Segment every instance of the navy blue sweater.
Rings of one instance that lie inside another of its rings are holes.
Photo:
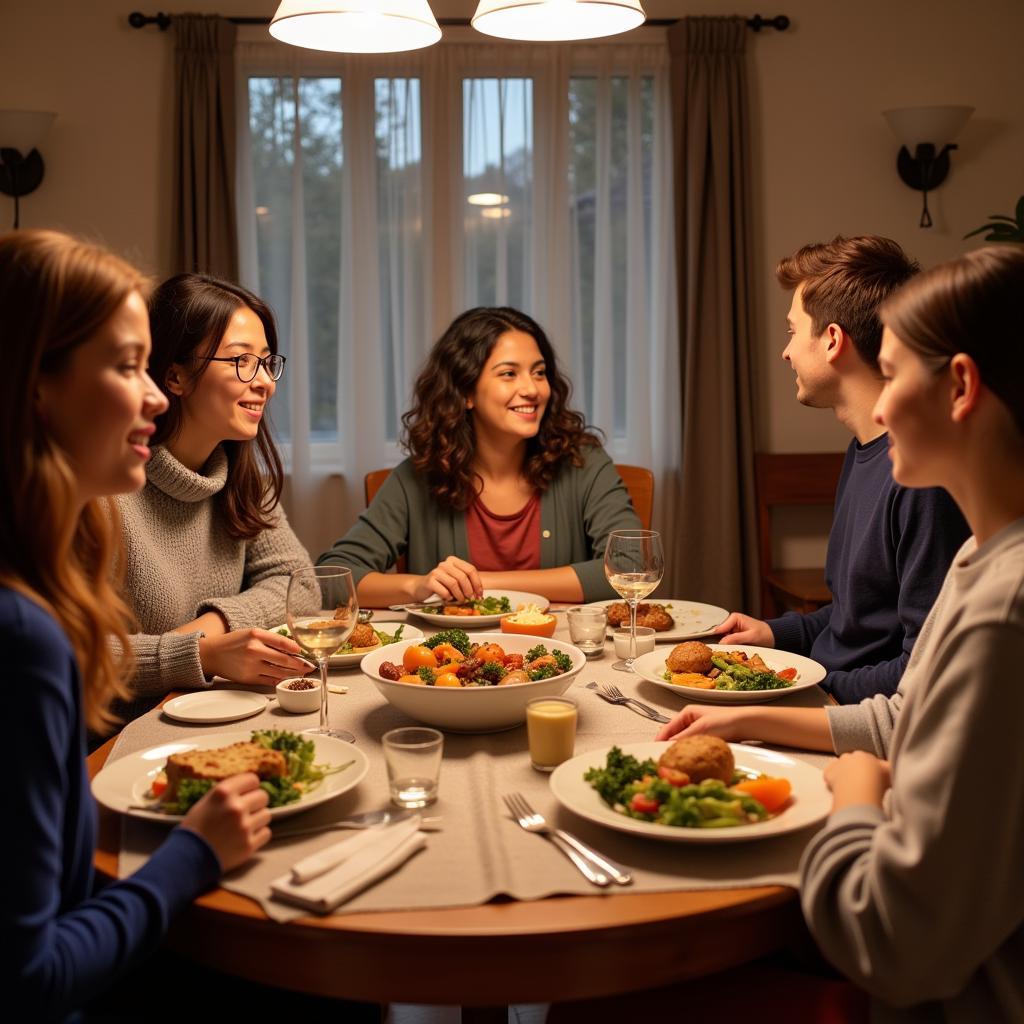
[[[0,875],[4,888],[2,908],[3,963],[0,990],[14,1007],[14,1019],[41,1021],[74,1019],[76,1009],[107,987],[143,953],[157,947],[171,916],[218,880],[221,868],[211,848],[198,835],[177,827],[145,866],[134,875],[94,893],[93,862],[96,833],[96,812],[88,781],[80,680],[76,659],[65,634],[52,617],[34,602],[8,588],[0,587],[0,648],[3,652],[2,691],[9,702],[4,740],[6,836],[0,846]]]
[[[834,518],[828,544],[824,578],[833,596],[832,603],[808,615],[791,612],[769,621],[778,648],[810,656],[829,669],[823,686],[841,704],[852,704],[877,694],[894,694],[919,631],[936,598],[953,557],[969,534],[968,526],[952,498],[941,488],[915,489],[901,487],[892,480],[887,433],[863,446],[854,441],[848,447],[838,486]]]

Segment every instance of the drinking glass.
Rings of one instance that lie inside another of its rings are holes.
[[[330,729],[328,715],[328,660],[348,639],[356,625],[359,608],[351,570],[337,566],[315,566],[296,570],[291,575],[287,594],[286,609],[289,632],[302,649],[315,659],[319,668],[321,684],[320,722],[318,728],[306,731],[313,734],[330,736],[349,742],[355,742],[354,735],[344,729]],[[329,611],[323,605],[334,605]]]
[[[605,552],[605,572],[610,584],[628,605],[630,614],[630,655],[624,660],[616,662],[612,667],[621,671],[634,672],[633,663],[637,655],[636,644],[636,611],[638,603],[658,586],[664,573],[664,556],[660,534],[649,530],[625,530],[611,532]]]
[[[436,729],[425,727],[401,727],[386,732],[382,738],[391,799],[397,806],[409,809],[422,808],[436,801],[443,749],[443,734]]]

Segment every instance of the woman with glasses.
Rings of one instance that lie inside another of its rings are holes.
[[[7,497],[0,505],[0,638],[4,653],[1,675],[12,719],[5,731],[5,812],[10,823],[0,848],[0,876],[4,881],[0,926],[4,956],[0,979],[11,1020],[77,1020],[77,1010],[157,948],[171,917],[269,840],[267,796],[252,773],[223,781],[194,806],[140,870],[97,891],[92,874],[97,822],[85,760],[85,726],[98,729],[111,721],[110,698],[125,693],[123,662],[109,640],[118,637],[121,654],[130,654],[125,633],[131,614],[111,583],[112,557],[120,546],[108,496],[143,487],[154,419],[167,404],[146,371],[150,344],[143,278],[133,267],[100,248],[52,231],[22,231],[0,236],[0,308],[6,372],[0,375],[0,425],[4,438],[0,482]]]
[[[283,481],[282,465],[266,424],[267,408],[284,368],[272,312],[259,298],[238,285],[197,274],[182,274],[165,281],[152,295],[149,311],[153,343],[150,371],[169,401],[167,412],[158,418],[145,489],[119,499],[126,550],[125,593],[142,629],[131,639],[137,665],[132,687],[140,702],[129,712],[139,713],[170,689],[202,686],[216,674],[243,683],[267,685],[310,670],[294,641],[267,629],[285,620],[285,602],[289,573],[311,562],[288,524],[279,502]],[[311,595],[311,610],[319,605],[319,595]]]

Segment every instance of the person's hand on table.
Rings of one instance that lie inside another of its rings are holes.
[[[180,826],[201,836],[212,848],[225,872],[229,871],[245,862],[270,840],[268,795],[260,786],[256,773],[250,772],[230,777],[217,784],[188,811]]]
[[[284,679],[310,672],[313,666],[307,661],[295,656],[302,650],[294,639],[268,630],[251,628],[229,632],[219,636],[206,636],[199,639],[199,654],[204,673],[209,677],[218,675],[242,684],[272,686]]]
[[[720,642],[724,644],[743,644],[766,647],[775,647],[775,638],[773,632],[766,622],[738,612],[732,612],[720,626],[716,627],[716,631],[723,634]]]
[[[666,724],[662,726],[656,736],[656,740],[665,740],[681,735],[692,735],[705,734],[714,735],[726,740],[738,740],[750,737],[741,733],[742,709],[735,708],[688,705],[679,712]]]
[[[833,813],[847,806],[868,805],[882,807],[884,794],[891,786],[891,776],[890,763],[864,751],[855,751],[840,755],[838,759],[829,763],[824,770],[824,779],[833,794]]]
[[[453,556],[449,556],[426,575],[420,578],[414,589],[413,601],[425,600],[436,595],[444,601],[468,601],[482,597],[483,588],[480,576],[475,566],[468,562]]]

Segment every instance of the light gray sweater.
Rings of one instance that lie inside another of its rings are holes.
[[[833,815],[806,849],[802,864],[802,904],[810,928],[827,958],[875,997],[874,1021],[975,1023],[1024,1020],[1024,568],[1024,518],[1012,524],[978,548],[972,537],[957,554],[935,605],[920,634],[895,698],[878,697],[829,712],[837,750],[865,748],[891,760],[893,781],[887,813],[869,806],[851,806]]]
[[[219,611],[232,630],[254,627],[268,628],[284,622],[289,575],[293,570],[312,564],[307,553],[294,534],[280,506],[272,513],[276,524],[247,542],[227,534],[216,498],[227,482],[228,458],[219,446],[198,473],[187,469],[163,447],[156,447],[147,468],[147,484],[141,491],[118,497],[126,555],[125,596],[143,631],[131,638],[138,666],[131,686],[140,696],[157,697],[174,688],[206,686],[199,656],[200,632],[178,634],[170,631],[209,611]]]

